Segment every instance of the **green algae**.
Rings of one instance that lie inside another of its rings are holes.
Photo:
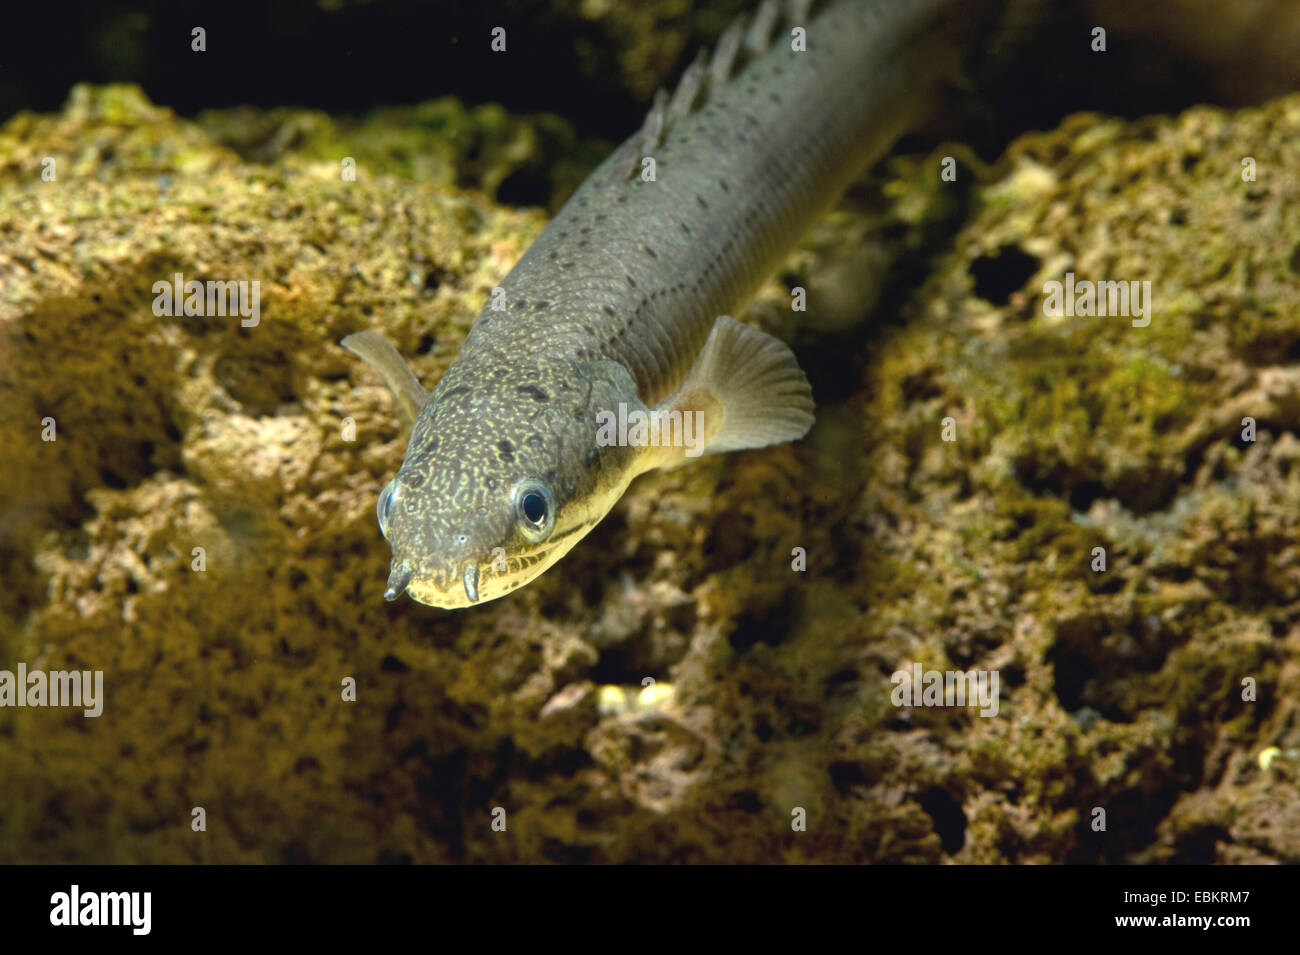
[[[504,184],[518,183],[511,190],[555,211],[610,149],[610,144],[580,139],[568,122],[554,115],[512,116],[496,103],[467,107],[454,97],[444,97],[411,107],[376,109],[357,119],[336,119],[317,111],[242,108],[203,111],[196,120],[214,141],[233,149],[246,160],[263,165],[325,163],[340,167],[345,157],[353,160],[362,175],[390,175],[414,182],[478,190],[495,199]]]

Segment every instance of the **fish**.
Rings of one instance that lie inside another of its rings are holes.
[[[410,433],[403,463],[376,500],[378,524],[392,551],[385,600],[408,596],[431,607],[457,610],[501,598],[550,569],[609,513],[636,477],[652,469],[679,467],[695,457],[799,441],[814,424],[813,389],[786,343],[734,317],[808,228],[864,169],[882,156],[919,116],[918,104],[960,72],[962,31],[950,28],[952,0],[842,0],[811,19],[806,0],[786,4],[765,0],[752,17],[739,20],[722,35],[711,57],[696,57],[671,96],[661,89],[642,126],[593,171],[513,267],[473,323],[454,361],[431,391],[425,390],[391,343],[373,330],[350,334],[340,344],[380,372]]]

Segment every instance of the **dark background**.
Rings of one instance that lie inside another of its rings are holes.
[[[410,104],[451,93],[469,104],[498,101],[514,112],[547,111],[562,114],[584,135],[620,140],[639,124],[647,98],[645,77],[636,90],[619,63],[619,51],[633,41],[617,23],[584,21],[577,13],[578,0],[510,0],[419,2],[408,0],[234,0],[230,2],[86,0],[64,4],[11,3],[0,23],[0,123],[19,110],[57,111],[74,83],[138,82],[152,101],[189,116],[201,109],[239,105],[312,107],[335,113],[360,113],[378,105]],[[1010,136],[1029,128],[1048,128],[1069,112],[1090,109],[1124,117],[1177,110],[1197,102],[1235,105],[1279,92],[1276,81],[1224,84],[1224,66],[1170,46],[1159,23],[1126,36],[1111,21],[1110,50],[1103,61],[1087,49],[1088,34],[1106,0],[1054,0],[1024,19],[1024,40],[1013,26],[1007,46],[980,66],[974,85],[982,108],[951,111],[969,117],[967,130],[945,129],[946,139],[958,132],[984,152],[995,154]],[[679,55],[651,79],[670,83],[702,44],[709,44],[737,11],[753,10],[757,0],[709,0],[680,15],[647,19],[686,37]],[[502,57],[489,51],[490,30],[499,24],[507,29],[510,53]],[[195,25],[207,28],[207,52],[192,53],[190,31]],[[1252,51],[1227,49],[1224,57],[1245,69]],[[1169,16],[1197,0],[1157,0]],[[611,0],[615,3],[657,5],[646,0]]]

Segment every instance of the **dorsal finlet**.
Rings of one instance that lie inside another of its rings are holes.
[[[641,136],[642,150],[644,154],[650,154],[662,141],[665,125],[668,95],[661,87],[656,93],[654,100],[643,125]]]
[[[771,42],[773,30],[781,10],[780,0],[763,0],[756,14],[748,32],[745,43],[747,49],[756,56],[765,52]]]
[[[787,27],[807,27],[813,0],[788,0],[786,17]]]
[[[772,42],[774,29],[783,12],[790,26],[806,26],[814,0],[763,0],[752,19],[742,14],[722,33],[711,58],[703,48],[684,72],[671,98],[663,89],[658,90],[644,121],[622,177],[633,178],[643,159],[663,143],[667,133],[696,110],[718,90],[727,85],[741,61],[747,61],[764,53]]]
[[[694,60],[685,70],[668,106],[666,120],[668,127],[688,116],[694,108],[697,98],[701,91],[705,77],[706,53],[702,48]]]
[[[708,69],[710,91],[722,88],[729,80],[743,39],[745,23],[743,17],[734,22],[721,36]]]

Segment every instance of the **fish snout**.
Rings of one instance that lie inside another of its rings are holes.
[[[413,576],[414,571],[409,561],[405,560],[400,561],[394,560],[391,565],[386,590],[384,594],[385,600],[390,602],[394,601],[405,591]]]
[[[440,598],[435,605],[449,607],[471,605],[480,602],[479,588],[480,566],[478,562],[471,560],[430,571],[422,567],[417,567],[408,559],[400,560],[393,558],[384,596],[388,602],[395,601],[414,584],[418,585],[410,593],[413,598],[426,603],[435,595]]]

